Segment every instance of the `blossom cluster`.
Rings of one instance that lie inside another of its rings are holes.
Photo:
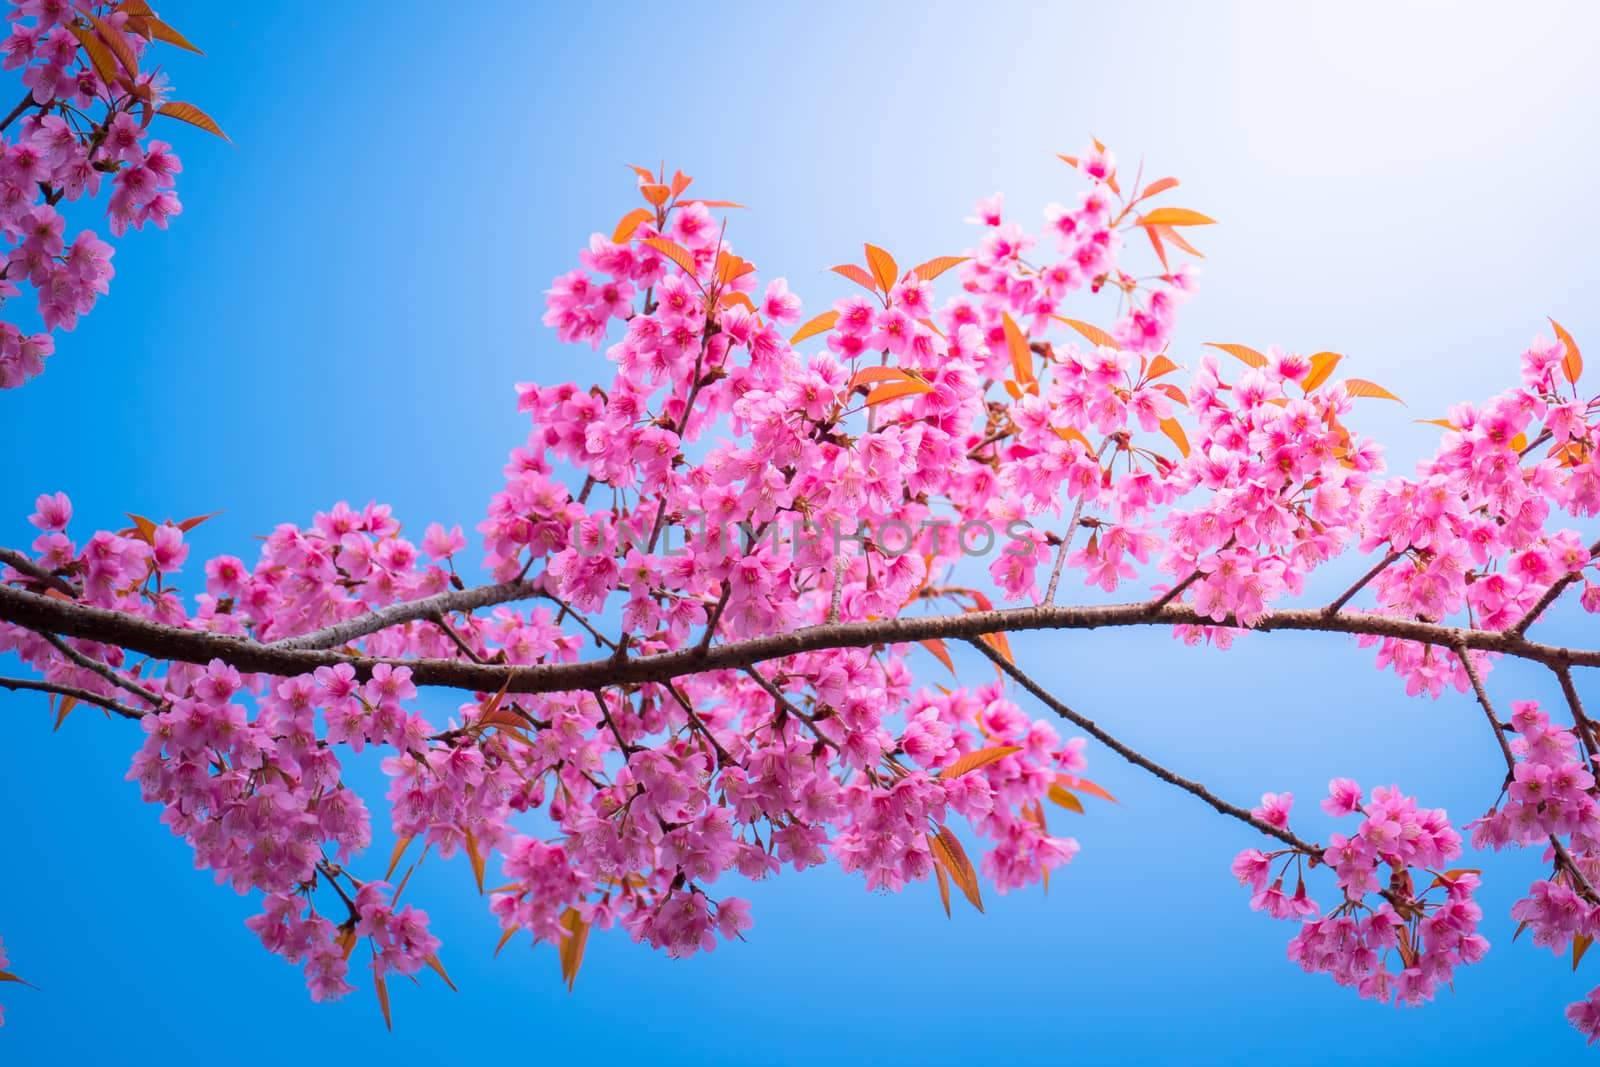
[[[1084,743],[1026,715],[1001,683],[932,685],[925,671],[954,662],[942,641],[833,647],[562,693],[462,692],[443,726],[423,717],[410,663],[443,660],[489,668],[573,664],[591,652],[613,663],[831,625],[995,608],[959,537],[933,538],[909,552],[885,530],[975,525],[1017,533],[986,568],[994,595],[1010,603],[1044,602],[1063,576],[1089,589],[1155,586],[1142,620],[1168,605],[1187,612],[1176,636],[1223,645],[1261,622],[1349,546],[1383,554],[1370,582],[1378,618],[1504,629],[1580,580],[1586,609],[1600,611],[1591,549],[1551,516],[1594,514],[1598,402],[1577,400],[1575,344],[1538,341],[1524,358],[1523,385],[1477,409],[1453,410],[1442,449],[1413,479],[1387,478],[1379,449],[1347,426],[1362,398],[1387,395],[1371,382],[1333,376],[1342,356],[1220,345],[1243,372],[1206,353],[1185,370],[1169,353],[1177,308],[1195,287],[1193,270],[1168,261],[1203,215],[1147,204],[1177,182],[1123,185],[1111,152],[1099,144],[1068,163],[1088,187],[1030,236],[995,197],[978,205],[976,247],[904,269],[881,247],[834,271],[857,287],[808,320],[790,287],[734,253],[716,202],[686,197],[690,178],[639,170],[642,206],[590,242],[546,294],[545,321],[561,340],[605,352],[606,381],[518,384],[517,406],[531,421],[477,527],[486,572],[512,594],[386,621],[385,608],[462,591],[466,534],[436,523],[413,541],[386,505],[344,503],[268,534],[254,560],[228,555],[191,566],[189,534],[204,518],[71,535],[72,504],[61,493],[38,498],[31,556],[0,580],[82,605],[251,642],[328,650],[330,663],[290,676],[241,673],[226,662],[133,664],[123,648],[0,622],[0,643],[53,685],[112,703],[145,727],[130,776],[218,879],[264,900],[251,926],[269,950],[302,967],[314,998],[344,995],[355,942],[369,940],[374,981],[438,965],[425,913],[395,904],[410,865],[461,856],[504,933],[555,946],[570,982],[590,930],[615,928],[674,957],[710,950],[750,929],[749,905],[728,885],[831,862],[882,892],[931,881],[981,904],[980,878],[1002,893],[1041,883],[1080,852],[1045,804],[1082,814],[1081,796],[1106,795],[1085,777]],[[1484,952],[1472,871],[1443,869],[1461,850],[1448,820],[1396,791],[1336,783],[1327,810],[1363,821],[1328,846],[1242,854],[1235,867],[1260,910],[1304,922],[1290,955],[1373,998],[1415,1004]],[[387,871],[357,873],[373,833],[366,805],[342,784],[340,750],[378,752],[396,847]],[[1468,682],[1467,664],[1434,647],[1378,636],[1380,660],[1417,692]],[[1285,872],[1326,865],[1344,901],[1325,914]],[[1097,292],[1117,295],[1119,315],[1106,330],[1061,313]],[[1576,810],[1594,783],[1553,771],[1528,779]],[[1121,264],[1129,235],[1152,242],[1162,273],[1143,279]],[[1258,828],[1288,834],[1287,793],[1251,814]],[[185,568],[203,570],[205,591],[186,598],[172,584]],[[864,530],[779,544],[780,529]],[[1585,864],[1596,850],[1577,824],[1559,822]],[[984,647],[1010,666],[1009,647],[998,633]]]
[[[0,389],[15,388],[41,372],[54,347],[52,331],[72,329],[110,287],[113,248],[87,228],[68,239],[65,204],[93,202],[108,190],[104,212],[107,227],[115,237],[149,224],[162,229],[183,210],[174,186],[182,166],[170,144],[152,136],[152,117],[165,111],[168,93],[164,75],[140,67],[151,42],[160,38],[193,48],[143,5],[95,3],[84,0],[9,0],[9,34],[0,40],[0,68],[18,71],[27,92],[0,127],[0,302],[19,296],[25,283],[35,291],[40,332],[10,322],[0,322]]]
[[[1251,906],[1276,918],[1304,920],[1288,947],[1289,958],[1309,973],[1327,973],[1340,985],[1354,987],[1363,998],[1414,1006],[1432,999],[1440,986],[1451,984],[1456,967],[1478,962],[1490,947],[1487,940],[1476,931],[1483,912],[1472,899],[1479,882],[1478,871],[1442,868],[1461,854],[1461,839],[1442,809],[1424,809],[1395,787],[1377,787],[1366,800],[1358,785],[1347,779],[1335,779],[1321,808],[1331,816],[1362,819],[1353,834],[1333,833],[1321,855],[1292,848],[1269,854],[1253,848],[1239,854],[1232,865],[1237,878],[1252,889]],[[1307,862],[1331,868],[1342,900],[1326,914],[1306,893],[1303,870]],[[1273,828],[1287,829],[1293,796],[1268,794],[1251,815]],[[1284,893],[1284,872],[1291,866],[1303,871],[1293,896]],[[1274,880],[1273,869],[1279,859],[1283,863]]]

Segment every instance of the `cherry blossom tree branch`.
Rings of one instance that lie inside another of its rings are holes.
[[[1572,585],[1581,577],[1581,570],[1569,573],[1553,583],[1540,599],[1508,632],[1520,635]],[[1600,540],[1597,540],[1587,548],[1590,558],[1600,555]]]
[[[70,597],[77,598],[81,593],[63,578],[45,569],[20,552],[7,548],[0,547],[0,563],[9,566],[18,572],[27,576],[43,587],[50,588]]]
[[[1242,628],[1231,616],[1217,621],[1182,603],[1153,608],[1149,602],[1088,606],[1038,606],[933,616],[903,617],[812,626],[772,635],[632,658],[614,656],[571,663],[528,665],[476,664],[454,659],[387,659],[318,648],[287,647],[158,623],[131,614],[50,598],[0,584],[0,622],[111,644],[156,658],[203,664],[217,658],[244,672],[292,676],[347,662],[364,678],[379,663],[410,667],[414,684],[476,691],[531,693],[589,691],[595,686],[669,680],[685,674],[731,669],[808,652],[920,641],[934,638],[962,640],[993,633],[1044,630],[1086,630],[1142,626],[1215,625],[1259,632],[1295,631],[1390,637],[1454,649],[1459,647],[1507,655],[1553,667],[1600,667],[1600,650],[1570,648],[1532,641],[1521,635],[1441,625],[1364,612],[1347,612],[1330,618],[1319,609],[1283,610]],[[336,644],[385,627],[365,616],[328,629],[346,628],[334,640]],[[480,590],[486,604],[503,602],[518,596],[501,585]],[[418,616],[415,601],[398,615],[402,622]]]
[[[1399,550],[1391,550],[1363,576],[1323,610],[1326,615],[1335,615],[1366,586],[1392,564],[1399,559],[1402,554]]]
[[[349,620],[300,635],[272,642],[268,647],[287,650],[310,650],[334,648],[395,625],[455,611],[466,611],[543,595],[538,583],[518,580],[445,592],[434,596],[387,606]]]
[[[986,642],[973,639],[970,644],[1053,712],[1095,738],[1120,756],[1163,781],[1195,796],[1220,813],[1238,820],[1307,854],[1316,863],[1324,850],[1319,846],[1308,843],[1287,829],[1276,827],[1254,816],[1247,810],[1222,799],[1198,782],[1180,775],[1148,758],[1111,735],[1092,720],[1074,710],[1054,696]]]
[[[70,646],[57,635],[45,632],[39,635],[63,656],[78,666],[95,674],[109,683],[138,697],[157,709],[164,708],[168,702],[150,690],[122,676],[108,666],[85,655]]]
[[[0,677],[0,687],[14,691],[35,691],[64,696],[105,709],[130,720],[139,720],[147,713],[81,688],[28,679]]]

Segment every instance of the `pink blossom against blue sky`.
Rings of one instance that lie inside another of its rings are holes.
[[[544,288],[637,201],[627,163],[684,168],[705,194],[748,203],[728,230],[733,244],[820,312],[849,286],[823,270],[875,242],[911,263],[967,247],[972,202],[1004,189],[1008,214],[1031,224],[1082,186],[1054,156],[1102,139],[1126,166],[1182,179],[1169,200],[1210,214],[1199,293],[1181,315],[1175,358],[1192,363],[1205,340],[1344,352],[1349,373],[1379,381],[1408,403],[1364,407],[1360,423],[1408,467],[1434,440],[1422,420],[1515,382],[1518,354],[1551,314],[1600,352],[1594,197],[1597,11],[1586,4],[1003,4],[607,5],[352,3],[231,4],[165,0],[160,13],[209,53],[168,60],[177,93],[215,115],[235,146],[175,128],[185,210],[168,233],[136,234],[118,244],[111,294],[59,344],[46,375],[0,399],[0,543],[25,543],[35,495],[65,489],[85,526],[117,526],[124,511],[174,518],[224,510],[193,535],[197,555],[250,554],[251,538],[344,501],[386,500],[410,529],[477,521],[525,427],[511,383],[592,378],[604,359],[540,327]],[[395,1033],[385,1034],[370,990],[321,1007],[243,925],[253,903],[213,884],[123,778],[138,730],[80,711],[55,735],[39,697],[1,693],[0,797],[6,806],[0,928],[12,968],[42,988],[8,992],[0,1063],[216,1062],[386,1063],[635,1060],[693,1064],[811,1062],[821,1042],[835,1063],[1064,1061],[1216,1063],[1279,1055],[1303,1064],[1414,1056],[1465,1063],[1580,1051],[1558,1008],[1596,983],[1512,934],[1507,908],[1540,873],[1532,853],[1488,858],[1481,900],[1492,951],[1451,996],[1412,1012],[1380,1008],[1285,960],[1286,927],[1250,911],[1228,863],[1253,835],[1090,746],[1091,774],[1120,798],[1072,825],[1084,851],[1040,893],[1017,893],[946,920],[932,885],[885,897],[830,869],[748,888],[757,916],[746,943],[680,962],[598,932],[570,996],[550,947],[504,949],[462,861],[424,866],[409,892],[431,912],[458,995],[432,982],[394,987]],[[1414,702],[1351,641],[1290,634],[1241,642],[1231,653],[1193,650],[1153,632],[1014,636],[1016,655],[1073,705],[1234,801],[1289,789],[1310,802],[1335,774],[1404,788],[1463,821],[1488,807],[1498,754],[1465,696]],[[1493,676],[1497,694],[1550,700],[1551,683],[1508,665]],[[1112,305],[1084,298],[1080,317],[1107,323]]]

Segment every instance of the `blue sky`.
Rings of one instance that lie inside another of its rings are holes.
[[[547,283],[636,201],[626,162],[683,167],[705,194],[750,204],[730,225],[735,245],[821,310],[846,284],[819,271],[874,241],[911,263],[966,247],[970,203],[1001,188],[1021,220],[1079,187],[1051,153],[1080,151],[1091,134],[1184,185],[1170,200],[1211,214],[1200,296],[1185,309],[1176,347],[1190,361],[1207,339],[1339,352],[1410,405],[1370,405],[1360,420],[1407,467],[1430,443],[1424,419],[1514,381],[1517,353],[1553,314],[1581,341],[1600,336],[1595,304],[1592,105],[1600,80],[1588,52],[1600,19],[1582,3],[1472,9],[1441,5],[927,4],[580,8],[514,3],[219,4],[166,0],[160,12],[210,54],[169,60],[178,95],[208,109],[235,140],[233,148],[176,126],[185,212],[170,230],[120,242],[112,293],[59,347],[44,376],[0,403],[0,543],[25,543],[34,495],[66,489],[84,526],[120,525],[122,511],[179,517],[223,509],[195,538],[199,555],[251,552],[251,537],[344,500],[390,502],[409,527],[478,521],[507,452],[526,436],[510,384],[593,377],[600,358],[558,344],[538,322]],[[1381,1009],[1285,962],[1288,927],[1250,912],[1227,862],[1253,835],[1091,747],[1091,774],[1122,799],[1072,824],[1084,852],[1041,893],[1015,894],[945,920],[931,885],[885,898],[832,871],[756,885],[749,943],[673,962],[614,935],[594,937],[574,994],[560,984],[553,949],[516,943],[491,960],[497,934],[460,863],[424,867],[410,893],[432,913],[459,996],[432,983],[394,990],[396,1031],[386,1035],[369,991],[330,1007],[309,1004],[297,971],[262,952],[242,923],[251,906],[201,873],[123,777],[138,734],[81,712],[54,735],[40,699],[1,693],[0,797],[8,804],[0,928],[14,968],[44,990],[6,989],[5,1063],[209,1062],[221,1046],[241,1065],[320,1051],[350,1064],[602,1055],[670,1063],[993,1061],[1040,1057],[1210,1064],[1287,1051],[1307,1065],[1402,1048],[1469,1063],[1577,1053],[1560,1008],[1600,980],[1511,937],[1505,910],[1539,872],[1533,855],[1490,858],[1483,899],[1492,954],[1425,1010]],[[1465,821],[1492,800],[1498,755],[1465,697],[1412,702],[1351,643],[1283,634],[1217,654],[1126,631],[1015,638],[1017,656],[1073,704],[1137,745],[1237,801],[1288,788],[1310,804],[1334,774],[1403,787]],[[1497,698],[1553,696],[1548,682],[1507,667],[1492,677]],[[1576,638],[1584,622],[1567,615],[1546,625]]]

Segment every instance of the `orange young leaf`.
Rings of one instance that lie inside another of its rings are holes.
[[[964,256],[941,256],[927,261],[912,269],[920,281],[931,281],[943,273],[966,261],[971,257]]]
[[[1058,427],[1055,431],[1062,439],[1070,441],[1077,441],[1083,444],[1085,451],[1092,455],[1095,450],[1087,437],[1074,428],[1068,427],[1062,428]]]
[[[953,661],[943,640],[936,638],[920,641],[922,646],[926,649],[953,674],[956,674]]]
[[[697,278],[697,268],[693,254],[678,244],[668,239],[656,237],[643,239],[642,243],[658,251],[687,273],[692,278]]]
[[[485,859],[480,850],[474,833],[469,830],[463,830],[465,846],[479,893],[482,895],[484,889]]]
[[[60,729],[70,711],[77,705],[78,701],[73,697],[67,696],[62,698],[53,729],[52,727],[53,732]],[[55,699],[52,695],[52,701]]]
[[[1060,316],[1052,315],[1052,317],[1068,326],[1077,332],[1092,344],[1114,348],[1119,347],[1115,339],[1109,332],[1085,322]]]
[[[1079,163],[1078,158],[1062,154],[1057,154],[1056,157],[1075,169],[1078,167]]]
[[[0,971],[0,982],[6,982],[17,983],[36,989],[38,988],[24,979],[8,971]]]
[[[854,389],[857,385],[869,385],[875,382],[909,382],[918,380],[897,367],[863,367],[850,376],[850,388]]]
[[[938,850],[933,843],[935,839],[929,836],[930,849],[934,858],[933,866],[941,901],[948,920],[951,916],[949,877],[946,872],[945,867]]]
[[[1166,251],[1162,238],[1162,227],[1146,227],[1144,231],[1161,263],[1164,273],[1170,274],[1171,270]]]
[[[438,954],[431,954],[425,957],[424,962],[439,975],[449,988],[454,992],[460,992],[448,975],[437,955]]]
[[[655,215],[649,208],[640,207],[628,212],[618,223],[612,236],[612,242],[620,245],[628,242],[639,226],[654,219]]]
[[[91,31],[77,25],[69,25],[69,29],[78,39],[84,48],[98,77],[108,85],[113,83],[117,75],[116,61],[105,42]]]
[[[1008,313],[1002,312],[1003,327],[1011,362],[1014,380],[1022,387],[1036,381],[1033,370],[1033,357],[1026,337]]]
[[[953,778],[987,766],[1009,755],[1021,750],[1021,746],[1011,745],[986,747],[962,756],[938,773],[941,778]]]
[[[876,288],[873,277],[862,268],[853,264],[842,264],[830,268],[830,270],[859,284],[871,291],[876,292]]]
[[[221,510],[199,516],[189,518],[177,524],[178,528],[185,533],[195,528],[199,525],[218,515],[222,514]]]
[[[641,194],[648,203],[658,208],[665,204],[670,197],[670,188],[666,185],[653,182],[645,182],[640,185]]]
[[[709,209],[723,208],[738,209],[745,209],[747,205],[727,200],[703,199],[686,199],[678,202],[682,204],[698,204]]]
[[[157,107],[157,114],[177,119],[195,126],[213,134],[232,144],[231,140],[211,117],[194,105],[182,102],[170,102]]]
[[[1056,782],[1066,788],[1098,797],[1107,801],[1115,803],[1116,799],[1109,792],[1090,780],[1081,777],[1063,774],[1057,774]]]
[[[683,174],[682,170],[677,170],[674,175],[670,186],[672,195],[675,197],[679,196],[692,182],[692,178]]]
[[[1314,391],[1327,380],[1337,365],[1343,359],[1342,355],[1329,351],[1317,352],[1310,357],[1311,371],[1302,383],[1303,390],[1308,394]]]
[[[203,51],[192,43],[177,30],[152,14],[145,16],[142,21],[142,25],[148,32],[149,36],[173,45],[177,47],[201,55],[205,55]]]
[[[97,33],[117,59],[126,72],[133,78],[137,78],[139,73],[136,57],[132,47],[122,32],[97,15],[88,12],[84,12]]]
[[[1144,373],[1144,380],[1148,382],[1180,369],[1170,358],[1163,354],[1158,354],[1150,362]]]
[[[1362,379],[1346,379],[1345,384],[1348,395],[1353,398],[1365,397],[1369,398],[1388,399],[1403,403],[1399,398],[1382,387],[1372,382]]]
[[[493,955],[497,957],[500,952],[514,935],[519,931],[520,927],[513,926],[506,929],[503,933],[497,945]]]
[[[1014,661],[1006,633],[1001,631],[988,634],[980,635],[980,640],[989,645],[1008,663],[1014,665]],[[1001,669],[997,665],[997,672]]]
[[[152,544],[157,525],[147,518],[131,513],[124,513],[135,523],[136,531],[136,538],[148,544]]]
[[[1593,942],[1593,937],[1581,934],[1575,934],[1572,945],[1572,970],[1576,971],[1582,959]]]
[[[374,988],[386,1024],[386,1028],[392,1032],[392,1018],[386,980],[383,976],[374,973]]]
[[[1147,232],[1159,232],[1163,240],[1198,258],[1206,258],[1201,252],[1175,229],[1170,226],[1146,227]]]
[[[929,837],[930,848],[949,870],[951,878],[978,911],[983,912],[980,888],[976,873],[959,840],[948,827],[940,826],[936,834]]]
[[[1171,177],[1167,177],[1155,181],[1149,184],[1138,197],[1135,202],[1158,195],[1179,185],[1178,179]]]
[[[1171,383],[1159,383],[1154,387],[1166,395],[1175,402],[1185,407],[1189,407],[1189,401],[1181,388]]]
[[[1551,317],[1550,321],[1557,337],[1566,347],[1566,352],[1561,363],[1564,375],[1569,382],[1575,385],[1582,373],[1583,364],[1580,352],[1575,341],[1567,330]]]
[[[1174,444],[1185,459],[1190,453],[1190,446],[1184,430],[1175,418],[1170,417],[1160,422],[1160,429]]]
[[[405,852],[414,839],[411,835],[400,837],[392,853],[388,868],[383,880],[388,882],[392,876]]]
[[[1261,353],[1247,346],[1239,344],[1206,342],[1207,346],[1212,347],[1231,355],[1254,368],[1265,367],[1269,361]]]
[[[575,980],[582,963],[589,931],[589,924],[584,921],[576,908],[569,907],[563,915],[560,924],[566,934],[558,947],[558,954],[563,978],[570,993],[574,986]]]
[[[893,287],[898,276],[898,268],[895,260],[888,252],[871,244],[865,244],[864,248],[867,261],[871,274],[879,289],[886,293]]]
[[[1048,796],[1055,803],[1078,814],[1086,814],[1081,801],[1073,794],[1058,784],[1052,784],[1049,789]]]
[[[1197,212],[1188,209],[1171,207],[1161,207],[1154,210],[1136,220],[1139,226],[1189,226],[1213,224],[1215,220]]]
[[[932,392],[934,387],[924,382],[908,379],[903,381],[886,383],[873,388],[866,397],[865,405],[869,407],[908,396]]]
[[[839,315],[838,310],[829,310],[813,318],[801,326],[790,339],[791,345],[797,344],[806,339],[831,330],[837,322]]]
[[[758,311],[754,303],[746,293],[734,291],[725,293],[717,299],[719,306],[725,308],[737,305],[741,305],[754,314]]]

